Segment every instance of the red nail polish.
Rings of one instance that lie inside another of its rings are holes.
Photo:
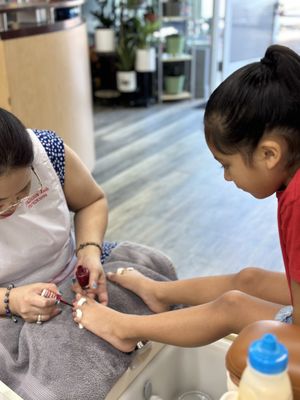
[[[85,267],[81,265],[77,267],[76,273],[76,277],[80,286],[84,289],[88,288],[89,282],[89,270]]]

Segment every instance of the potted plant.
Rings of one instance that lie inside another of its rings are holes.
[[[167,0],[167,1],[163,3],[163,16],[179,16],[183,15],[184,7],[184,0]]]
[[[127,8],[132,9],[134,9],[142,6],[145,0],[127,0]]]
[[[108,9],[108,0],[98,0],[98,4],[100,8],[100,10],[93,11],[91,12],[94,17],[98,19],[99,24],[96,28],[95,33],[95,50],[98,52],[114,52],[115,48],[115,33],[113,28],[114,24],[115,16],[115,9],[113,5],[112,8]]]
[[[180,62],[176,63],[173,63],[169,65],[168,66],[164,80],[165,92],[167,94],[176,95],[182,93],[184,86],[185,79],[184,70],[184,64]]]
[[[120,92],[135,92],[137,85],[136,72],[134,69],[135,57],[136,49],[135,42],[132,36],[123,32],[121,32],[118,45],[116,49],[117,54],[118,58],[117,65],[117,87]]]
[[[135,68],[137,72],[154,72],[156,69],[156,53],[155,48],[153,45],[153,34],[160,29],[160,22],[154,12],[153,7],[149,6],[146,9],[143,20],[137,18],[133,18],[135,27],[136,42],[137,48]]]
[[[184,49],[184,36],[180,34],[171,34],[173,35],[168,35],[166,38],[166,51],[168,54],[177,55],[182,54]]]

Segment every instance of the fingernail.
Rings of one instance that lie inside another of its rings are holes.
[[[98,287],[97,283],[95,282],[92,283],[92,288],[95,289]]]
[[[112,276],[114,274],[111,272],[107,272],[106,276],[107,275],[108,276]]]

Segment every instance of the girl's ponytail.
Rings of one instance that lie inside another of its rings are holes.
[[[271,71],[271,74],[275,74],[276,79],[279,79],[286,83],[291,88],[295,90],[300,86],[300,76],[299,72],[300,68],[300,59],[299,55],[289,48],[284,46],[277,45],[273,45],[268,47],[264,56],[260,61],[261,65],[264,66]]]
[[[276,45],[272,46],[268,47],[263,58],[261,58],[260,62],[271,70],[276,71],[278,67],[278,63],[280,66],[280,59],[282,54],[283,54],[283,48]],[[280,51],[278,53],[278,46]]]

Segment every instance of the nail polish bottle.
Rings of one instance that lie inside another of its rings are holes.
[[[76,277],[78,282],[83,289],[87,289],[89,285],[89,270],[85,267],[81,265],[80,264],[77,268],[76,273]]]

